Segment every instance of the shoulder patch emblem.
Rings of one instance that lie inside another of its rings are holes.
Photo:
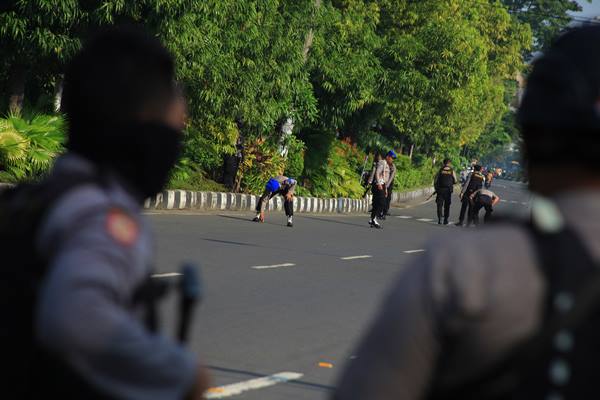
[[[129,215],[123,211],[115,208],[110,210],[107,215],[106,228],[108,233],[114,240],[123,245],[130,246],[135,243],[139,235],[139,228],[137,222]]]

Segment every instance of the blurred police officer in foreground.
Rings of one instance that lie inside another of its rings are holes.
[[[442,224],[442,215],[443,217],[443,224],[447,225],[449,220],[449,215],[452,195],[454,186],[457,182],[456,175],[449,159],[444,159],[442,167],[436,176],[434,182],[434,188],[437,195],[436,199],[437,209],[438,224]]]
[[[456,225],[461,226],[463,225],[465,216],[467,216],[467,226],[471,225],[471,218],[472,212],[471,207],[470,196],[476,191],[482,188],[485,182],[485,177],[481,171],[482,169],[481,165],[475,165],[472,174],[471,172],[462,188],[460,195],[461,203],[461,208],[459,218],[459,220]]]
[[[532,190],[546,197],[534,203],[531,222],[507,222],[472,233],[466,232],[432,241],[424,254],[403,272],[387,297],[380,313],[367,333],[342,377],[334,398],[338,400],[365,399],[529,399],[592,399],[600,396],[598,363],[600,326],[600,281],[598,265],[600,258],[600,185],[598,139],[600,135],[600,26],[576,29],[561,37],[534,65],[519,113]],[[464,243],[470,243],[465,252]]]
[[[35,250],[43,278],[34,293],[33,341],[19,350],[23,359],[31,354],[28,384],[22,390],[30,392],[15,398],[98,399],[201,399],[208,384],[207,374],[193,355],[179,344],[151,331],[142,319],[150,318],[141,290],[148,280],[154,260],[153,241],[149,226],[140,213],[144,199],[161,191],[180,152],[185,105],[174,85],[174,65],[171,56],[158,40],[134,27],[110,28],[95,37],[72,59],[65,73],[62,107],[68,122],[68,152],[58,159],[49,177],[40,185],[43,196],[53,191],[58,195],[44,212],[35,232]],[[27,202],[34,204],[37,198],[27,198]]]

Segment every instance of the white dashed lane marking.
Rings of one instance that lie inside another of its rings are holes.
[[[397,218],[404,219],[410,219],[414,217],[410,216],[407,216],[403,215],[401,216],[397,216]]]
[[[369,255],[357,255],[359,256],[355,256],[341,257],[341,260],[348,260],[363,259],[370,258],[373,256]]]
[[[425,222],[429,222],[433,221],[433,219],[423,218],[419,218],[421,219],[417,219],[417,221]]]
[[[158,274],[154,274],[150,276],[153,278],[164,278],[171,277],[180,276],[183,274],[179,273],[160,273]]]
[[[269,265],[257,266],[253,266],[250,268],[259,270],[266,269],[271,269],[285,267],[289,267],[297,265],[293,263],[285,263],[281,264]]]
[[[232,384],[211,388],[206,392],[205,397],[208,399],[215,399],[235,396],[247,391],[260,389],[272,386],[278,384],[299,379],[304,375],[300,373],[290,372],[281,372],[276,374]]]
[[[425,249],[418,249],[414,250],[409,250],[403,252],[406,254],[412,254],[416,253],[425,252]]]

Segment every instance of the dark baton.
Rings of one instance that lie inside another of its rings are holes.
[[[193,311],[196,304],[201,302],[202,296],[202,287],[199,270],[194,264],[184,264],[181,269],[181,276],[179,284],[180,298],[180,315],[178,329],[178,338],[181,343],[186,343],[187,341],[193,314]]]

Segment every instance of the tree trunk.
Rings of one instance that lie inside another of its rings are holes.
[[[404,144],[402,141],[399,148],[399,153],[401,156],[404,152]]]
[[[21,65],[15,64],[10,69],[8,81],[9,99],[9,112],[19,114],[23,107],[24,98],[25,82],[25,67]]]
[[[305,38],[304,46],[303,47],[303,56],[304,62],[306,62],[308,57],[308,54],[313,43],[314,39],[314,32],[312,28],[311,28],[307,34]],[[315,0],[314,5],[315,9],[319,9],[321,5],[322,0]]]
[[[411,144],[409,152],[409,159],[413,160],[412,159],[413,153],[415,145],[413,144]]]
[[[55,84],[54,95],[54,111],[58,113],[59,111],[60,113],[61,106],[63,87],[63,77],[59,76]]]

